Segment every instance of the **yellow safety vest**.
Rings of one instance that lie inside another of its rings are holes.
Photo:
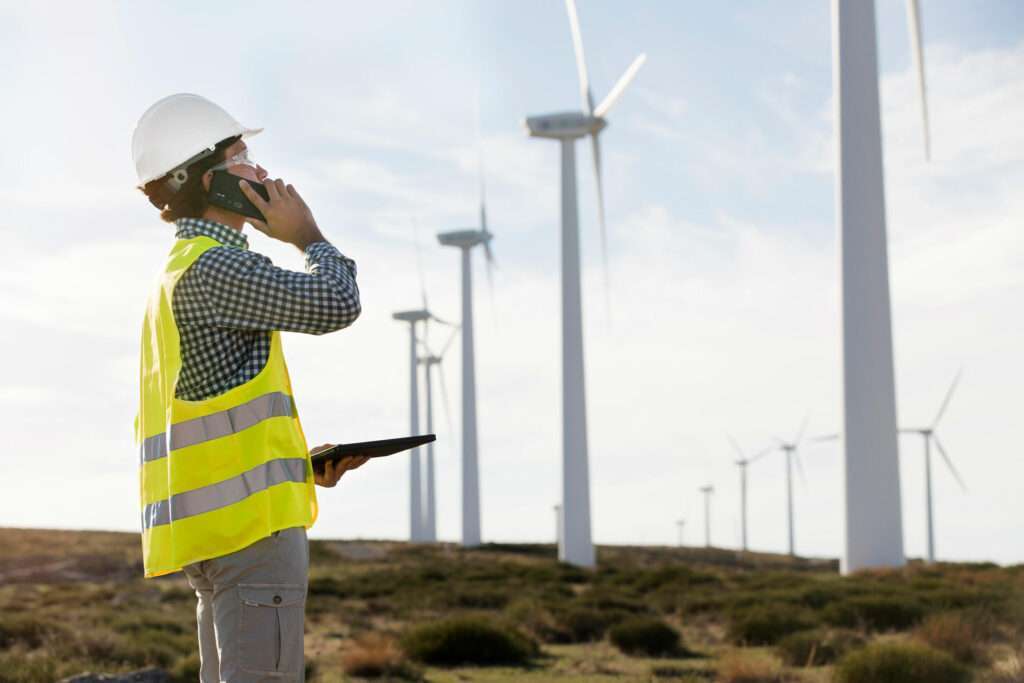
[[[277,330],[272,332],[269,360],[256,377],[213,398],[193,402],[175,398],[174,392],[181,366],[180,340],[172,309],[173,289],[184,272],[205,250],[222,245],[212,238],[203,236],[175,242],[156,289],[149,300],[142,330],[140,374],[140,405],[134,431],[139,448],[143,559],[146,578],[177,572],[185,565],[235,552],[280,529],[298,526],[311,527],[318,515],[313,472]]]

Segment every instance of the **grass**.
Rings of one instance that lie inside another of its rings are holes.
[[[880,643],[871,645],[850,654],[839,663],[835,678],[838,683],[967,683],[972,679],[970,670],[945,653],[924,645],[909,643]]]
[[[310,545],[311,567],[306,643],[310,683],[338,683],[386,670],[376,678],[437,681],[674,681],[777,680],[823,683],[839,672],[838,658],[855,656],[862,645],[896,644],[952,651],[979,683],[1024,683],[1024,568],[976,564],[911,564],[899,571],[864,572],[841,578],[836,562],[698,548],[599,547],[597,569],[588,571],[558,563],[552,545],[492,544],[469,551],[453,545],[419,546],[389,542],[314,542]],[[196,680],[195,596],[181,574],[142,580],[137,534],[0,529],[0,679],[17,683],[49,682],[84,671],[125,672],[156,665],[169,671],[176,682]],[[413,664],[399,646],[405,634],[440,623],[456,614],[496,627],[531,650],[523,665]],[[689,657],[684,650],[649,656],[658,649],[625,654],[612,643],[613,628],[634,620],[661,624],[701,657]]]

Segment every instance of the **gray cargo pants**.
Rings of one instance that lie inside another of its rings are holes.
[[[308,575],[308,544],[305,528],[300,526],[281,530],[237,552],[185,566],[184,571],[198,598],[197,615],[201,664],[200,683],[304,683],[304,614]]]

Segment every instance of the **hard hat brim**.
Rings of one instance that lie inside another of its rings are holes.
[[[190,160],[199,155],[204,151],[212,148],[204,148],[195,151],[188,159],[185,163],[175,167],[160,175],[153,177],[149,177],[137,184],[138,189],[143,190],[148,183],[168,175],[181,166],[190,163]],[[235,133],[245,139],[254,136],[264,131],[264,127],[254,128],[247,128],[243,127],[240,133]]]

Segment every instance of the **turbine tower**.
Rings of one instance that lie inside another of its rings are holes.
[[[699,488],[699,490],[704,496],[705,520],[705,548],[711,548],[710,531],[710,498],[714,491],[714,487],[710,484]]]
[[[728,436],[730,442],[738,457],[735,463],[740,469],[741,491],[741,547],[745,553],[748,549],[747,504],[747,466],[771,452],[772,449],[765,449],[761,451],[753,456],[748,458],[732,436]]]
[[[798,448],[806,427],[807,419],[805,418],[795,438],[790,443],[776,437],[778,444],[778,450],[784,453],[786,458],[786,477],[787,511],[788,551],[789,556],[795,556],[794,512],[792,479],[793,461],[795,460],[802,480],[805,480],[803,468],[798,452]]]
[[[936,435],[935,430],[946,409],[957,386],[962,372],[958,372],[944,399],[936,416],[929,427],[914,429],[900,429],[901,433],[917,433],[923,438],[925,459],[926,501],[927,539],[927,561],[931,563],[935,562],[933,513],[931,452],[930,447],[933,441],[944,461],[963,491],[967,491],[966,485]]]
[[[478,448],[476,409],[475,357],[473,325],[472,274],[471,250],[481,244],[485,252],[489,280],[493,261],[493,253],[490,246],[493,235],[487,228],[484,182],[481,167],[480,184],[480,227],[441,233],[437,235],[440,245],[455,247],[461,249],[462,361],[462,546],[473,547],[480,545],[481,537]]]
[[[905,560],[902,528],[888,266],[874,0],[833,0],[833,58],[837,152],[837,210],[839,234],[841,276],[845,489],[845,551],[841,562],[844,574],[865,567],[904,565]],[[908,13],[922,102],[925,92],[917,0],[908,0]],[[927,153],[927,111],[923,104]]]
[[[584,110],[580,112],[565,112],[526,118],[525,123],[529,136],[559,140],[561,151],[562,348],[563,488],[563,534],[559,547],[559,560],[579,566],[592,567],[596,563],[591,533],[589,480],[583,350],[579,241],[575,156],[575,140],[590,135],[597,185],[598,209],[606,276],[607,272],[607,257],[599,133],[608,125],[605,116],[634,77],[646,58],[643,54],[637,57],[601,103],[595,108],[589,84],[575,0],[566,0],[576,59]]]
[[[450,435],[452,433],[448,398],[444,374],[441,365],[446,353],[458,331],[456,327],[439,354],[433,354],[424,340],[423,344],[427,354],[419,359],[419,363],[424,366],[426,390],[426,433],[434,433],[433,422],[433,391],[432,380],[433,370],[436,366],[440,374],[442,397]],[[425,499],[423,507],[423,535],[426,542],[437,542],[436,513],[436,486],[434,452],[434,441],[426,444]]]
[[[561,542],[562,532],[562,516],[561,512],[562,506],[559,504],[554,505],[555,523],[555,533],[556,547]]]
[[[676,522],[678,533],[678,546],[681,547],[683,546],[684,538],[684,534],[685,520],[681,519]]]
[[[433,317],[424,305],[422,309],[402,311],[393,314],[393,319],[409,323],[410,333],[410,434],[415,435],[419,434],[419,418],[418,359],[416,325],[420,322],[426,323]],[[410,452],[410,474],[409,483],[410,487],[409,510],[410,527],[409,538],[411,542],[426,542],[423,515],[422,484],[419,451],[419,447]]]

